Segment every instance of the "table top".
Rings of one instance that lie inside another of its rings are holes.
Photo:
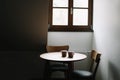
[[[44,53],[40,55],[40,58],[47,60],[54,61],[64,61],[62,62],[67,61],[65,62],[70,61],[79,61],[84,59],[88,57],[84,54],[78,53],[74,53],[74,54],[73,58],[68,58],[68,53],[66,57],[62,57],[62,56],[61,52],[51,52],[49,53]]]

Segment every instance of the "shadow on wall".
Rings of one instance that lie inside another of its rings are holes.
[[[117,67],[111,62],[108,63],[109,67],[109,78],[107,79],[112,80],[120,80],[120,73]]]

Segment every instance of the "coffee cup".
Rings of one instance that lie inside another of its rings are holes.
[[[73,51],[69,51],[68,54],[68,58],[73,58],[74,54],[74,52]]]
[[[62,57],[66,57],[67,55],[67,50],[61,50]]]

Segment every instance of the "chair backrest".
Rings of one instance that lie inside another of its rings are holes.
[[[93,50],[91,52],[91,62],[90,71],[93,72],[93,77],[97,76],[96,75],[96,74],[100,61],[101,54],[96,52],[97,51]]]
[[[62,50],[68,50],[69,49],[69,45],[65,45],[61,46],[46,46],[47,52],[58,52]]]

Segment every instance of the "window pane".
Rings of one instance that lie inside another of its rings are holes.
[[[53,7],[68,7],[68,0],[53,0]]]
[[[88,0],[74,0],[73,5],[75,7],[88,7]]]
[[[53,7],[53,22],[52,20],[53,24],[54,25],[68,25],[68,9],[54,9]]]
[[[88,9],[73,9],[73,25],[88,25]]]

